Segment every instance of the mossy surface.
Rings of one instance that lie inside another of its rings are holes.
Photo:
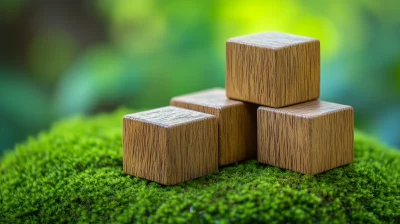
[[[122,170],[121,133],[122,115],[128,113],[125,109],[109,115],[102,115],[91,118],[75,118],[56,124],[50,131],[19,145],[1,158],[0,197],[0,222],[44,222],[48,223],[61,222],[119,222],[158,223],[162,222],[179,223],[250,223],[269,222],[276,223],[299,222],[360,223],[398,222],[400,215],[400,153],[394,150],[390,150],[360,133],[355,133],[355,162],[349,165],[316,176],[304,175],[268,166],[260,165],[254,160],[223,168],[211,175],[175,186],[167,187],[124,174]]]

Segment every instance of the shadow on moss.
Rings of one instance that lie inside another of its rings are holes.
[[[30,222],[105,222],[109,221],[125,223],[132,222],[150,222],[197,223],[220,222],[240,223],[269,222],[327,222],[331,223],[362,222],[396,222],[400,216],[400,153],[394,150],[390,150],[360,133],[355,132],[355,161],[350,165],[338,168],[319,175],[303,175],[273,167],[260,165],[254,160],[225,167],[213,174],[172,187],[167,187],[123,174],[122,167],[121,132],[122,116],[128,110],[120,110],[110,115],[101,115],[91,118],[75,118],[58,123],[47,133],[42,133],[36,138],[31,138],[25,143],[19,145],[1,158],[1,173],[0,221],[9,222],[25,221]]]

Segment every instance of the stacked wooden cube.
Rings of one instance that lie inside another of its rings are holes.
[[[286,34],[269,32],[233,38],[226,42],[226,89],[213,89],[172,98],[170,106],[125,116],[123,120],[123,168],[126,173],[166,185],[172,185],[212,173],[222,166],[253,158],[257,158],[260,163],[279,167],[306,174],[316,174],[353,162],[353,135],[354,115],[352,107],[318,100],[320,91],[320,45],[317,39]]]

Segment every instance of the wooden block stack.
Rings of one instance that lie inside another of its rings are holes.
[[[261,105],[258,109],[257,115],[258,123],[258,144],[257,157],[259,162],[308,174],[316,174],[349,163],[353,160],[353,109],[347,106],[318,101],[320,89],[320,45],[318,40],[310,38],[278,33],[263,33],[233,38],[227,41],[226,88],[226,93],[228,97]]]
[[[213,89],[176,97],[171,100],[171,106],[125,116],[123,124],[123,166],[126,173],[168,185],[176,184],[214,172],[218,167],[257,157],[258,162],[306,174],[316,174],[353,162],[353,133],[354,115],[352,107],[318,100],[320,89],[320,48],[319,41],[315,39],[280,33],[261,33],[229,39],[226,44],[226,89]]]

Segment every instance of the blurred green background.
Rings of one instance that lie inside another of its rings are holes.
[[[356,1],[300,1],[290,0],[274,1],[212,0],[198,1],[176,0],[95,0],[91,1],[75,0],[1,0],[0,7],[0,151],[11,148],[18,142],[47,128],[55,121],[77,114],[93,114],[110,111],[122,106],[133,108],[150,108],[167,105],[172,96],[217,86],[223,87],[225,80],[225,41],[230,37],[252,33],[274,30],[318,38],[321,42],[321,99],[351,105],[355,108],[356,128],[377,136],[389,145],[400,147],[400,6],[399,0],[387,1],[360,0]]]

